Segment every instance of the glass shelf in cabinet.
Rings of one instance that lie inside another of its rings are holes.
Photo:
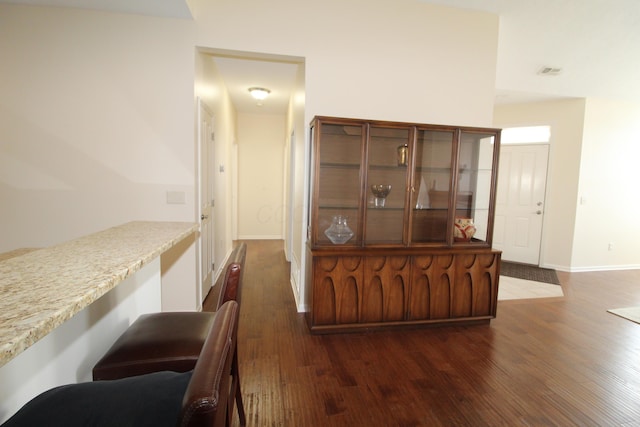
[[[451,171],[451,167],[448,166],[444,167],[421,166],[416,166],[416,170],[420,172],[441,172],[448,173]]]
[[[371,204],[367,206],[368,209],[374,211],[404,211],[404,207],[396,207],[384,206],[380,206],[378,207]]]
[[[369,169],[378,170],[400,171],[404,173],[407,167],[406,165],[389,164],[387,165],[373,164],[369,164]]]
[[[357,205],[341,203],[329,202],[321,202],[319,203],[318,204],[318,209],[325,209],[325,210],[329,209],[333,210],[340,209],[352,211],[354,210],[358,210],[358,206]]]
[[[360,164],[358,163],[347,163],[327,162],[321,162],[320,165],[321,168],[341,168],[352,169],[356,169],[360,168]]]

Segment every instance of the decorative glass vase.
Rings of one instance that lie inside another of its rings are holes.
[[[397,151],[397,162],[398,166],[407,166],[408,164],[408,144],[406,144],[398,146]]]
[[[344,244],[352,238],[354,234],[350,228],[347,223],[347,217],[341,215],[337,215],[333,217],[331,226],[325,230],[325,234],[333,244]]]
[[[472,218],[455,218],[454,223],[454,241],[461,242],[469,242],[475,233],[476,229]]]
[[[375,184],[371,186],[371,190],[375,197],[374,200],[374,207],[381,208],[385,206],[386,198],[389,194],[391,190],[391,184]]]

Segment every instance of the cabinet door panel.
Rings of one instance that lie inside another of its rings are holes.
[[[320,130],[321,134],[322,143],[319,148],[320,164],[360,165],[361,161],[361,156],[363,129],[361,125],[350,125],[323,123]]]
[[[408,281],[401,275],[395,275],[392,280],[388,288],[388,292],[385,307],[384,321],[399,321],[404,320],[406,315],[405,302],[408,298]]]
[[[341,279],[336,300],[337,324],[357,323],[358,319],[358,310],[359,306],[358,295],[358,283],[356,279],[353,275],[350,275]]]
[[[313,263],[314,271],[313,275],[315,284],[313,298],[314,324],[319,325],[353,323],[357,323],[359,304],[358,297],[362,279],[361,257],[343,257],[331,256],[329,257],[315,257]]]
[[[405,211],[408,181],[407,166],[407,152],[411,132],[409,127],[393,127],[371,126],[369,132],[369,138],[367,146],[367,170],[365,186],[366,210],[365,244],[404,244],[404,231]],[[384,211],[393,210],[393,216],[374,211]],[[383,220],[393,218],[391,224]],[[404,155],[399,158],[399,150],[403,151]]]
[[[461,299],[461,301],[456,301],[455,305],[460,308],[461,316],[463,311],[462,307],[469,307],[468,312],[468,316],[487,316],[495,314],[495,303],[497,296],[498,283],[497,266],[499,262],[499,254],[493,253],[487,254],[459,254],[456,261],[456,282],[468,284],[469,288],[463,288],[453,297]]]
[[[363,145],[364,141],[364,124],[355,125],[328,123],[321,123],[318,129],[313,129],[315,149],[314,172],[317,176],[314,180],[314,199],[312,203],[315,211],[312,215],[314,219],[312,226],[314,243],[320,245],[334,245],[324,233],[332,223],[335,216],[345,216],[354,235],[345,245],[361,245],[361,229],[360,220],[362,216],[361,206]]]
[[[436,131],[421,129],[417,131],[414,157],[415,161],[410,204],[413,216],[411,223],[411,243],[428,243],[433,242],[446,243],[449,226],[449,217],[448,213],[451,188],[451,169],[455,135],[453,131]]]
[[[451,313],[451,317],[457,318],[458,317],[471,317],[473,310],[473,306],[472,302],[473,298],[473,284],[472,279],[469,273],[466,272],[461,274],[456,274],[454,284],[452,290]]]
[[[381,322],[383,319],[383,303],[384,297],[383,286],[380,277],[378,276],[369,277],[366,273],[363,289],[363,295],[360,322],[362,323],[375,322]]]
[[[318,325],[327,325],[336,323],[335,303],[336,299],[334,282],[330,276],[322,276],[318,279],[315,279],[317,284],[314,289],[313,306],[314,323]]]
[[[375,322],[404,320],[406,313],[406,305],[408,301],[410,270],[410,256],[382,256],[380,257],[366,257],[364,264],[364,281],[362,315],[361,320]]]
[[[361,189],[359,184],[360,176],[359,168],[331,167],[321,167],[319,176],[322,183],[319,187],[318,196],[319,207],[323,208],[330,207],[336,207],[357,208]]]
[[[403,224],[404,214],[404,210],[398,209],[370,209],[367,214],[366,226],[366,243],[371,245],[376,244],[402,243]]]
[[[433,281],[433,271],[431,267],[436,257],[432,255],[421,255],[411,257],[411,288],[410,295],[408,320],[428,320],[431,316],[431,300]]]
[[[411,285],[410,316],[412,320],[423,319],[441,319],[449,317],[451,308],[451,291],[454,268],[453,255],[428,255],[424,256],[412,256]]]
[[[468,207],[461,210],[462,206],[456,206],[455,218],[471,219],[476,229],[471,241],[476,242],[490,242],[492,231],[488,228],[493,225],[490,216],[494,213],[489,209],[492,205],[494,173],[494,160],[497,155],[498,146],[496,139],[496,134],[479,132],[461,131],[458,165],[457,190],[458,196],[465,195],[468,199]]]

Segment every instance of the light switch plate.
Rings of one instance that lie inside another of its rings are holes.
[[[183,191],[167,191],[166,195],[167,199],[167,204],[185,204],[185,192]]]

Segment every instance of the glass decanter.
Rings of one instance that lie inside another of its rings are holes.
[[[337,215],[333,217],[332,223],[329,228],[325,229],[325,234],[333,244],[344,244],[352,238],[354,234],[350,228],[347,223],[347,216]]]

